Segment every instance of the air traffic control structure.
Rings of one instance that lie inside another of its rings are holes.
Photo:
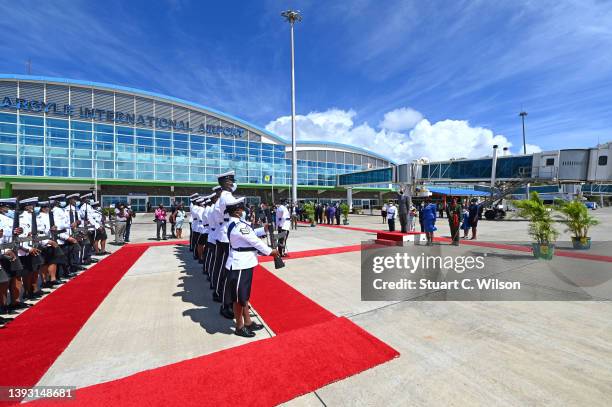
[[[592,148],[555,150],[523,155],[510,155],[506,147],[500,153],[497,145],[493,146],[493,151],[490,157],[474,159],[454,159],[436,162],[430,162],[424,159],[385,168],[354,172],[337,176],[337,186],[347,188],[347,202],[352,205],[352,188],[356,186],[379,184],[396,184],[411,196],[426,196],[427,185],[446,184],[470,184],[482,191],[484,187],[489,193],[488,204],[519,193],[528,195],[531,188],[535,189],[542,186],[557,186],[559,191],[573,195],[612,196],[612,163],[609,158],[612,153],[612,141]]]

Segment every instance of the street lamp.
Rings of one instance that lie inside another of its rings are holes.
[[[281,16],[285,18],[286,21],[290,23],[291,55],[291,95],[292,101],[291,106],[292,114],[291,119],[292,127],[291,125],[292,149],[292,202],[297,204],[297,159],[296,134],[295,111],[295,78],[294,55],[294,23],[302,21],[302,17],[299,11],[288,10],[281,13]]]
[[[529,114],[525,111],[518,113],[522,120],[522,129],[523,143],[523,147],[524,153],[526,156],[526,145],[525,126],[525,117]]]

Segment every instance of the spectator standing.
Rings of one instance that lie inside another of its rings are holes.
[[[394,232],[395,230],[395,220],[397,212],[397,207],[396,209],[395,205],[391,202],[390,201],[386,211],[389,230],[389,231]]]
[[[426,233],[427,241],[427,245],[433,245],[434,232],[438,229],[435,226],[437,209],[436,204],[431,202],[431,197],[427,197],[425,200],[425,204],[422,210],[421,215],[424,231]]]
[[[383,220],[382,224],[383,223],[387,222],[387,211],[388,205],[385,203],[384,203],[381,209],[381,215]]]
[[[132,209],[131,205],[128,205],[126,209],[127,214],[126,227],[124,237],[124,241],[129,243],[130,239],[130,234],[132,222],[134,217],[135,217],[135,213]]]
[[[170,215],[169,219],[171,226],[171,238],[176,238],[175,229],[175,224],[174,215],[176,211],[177,207],[176,200],[173,199],[171,202],[170,209]]]
[[[408,221],[407,228],[409,232],[410,232],[414,231],[415,227],[415,219],[417,216],[417,211],[415,207],[411,206],[408,213]]]
[[[293,230],[297,230],[298,215],[297,212],[297,206],[298,205],[294,204],[290,206],[291,216],[291,229]]]
[[[477,199],[473,198],[468,209],[469,213],[468,220],[469,220],[469,224],[472,230],[472,235],[470,240],[475,240],[477,236],[477,229],[478,221],[482,214],[482,204],[479,204]]]
[[[401,228],[401,233],[406,233],[408,229],[408,224],[407,219],[408,217],[409,199],[408,195],[404,194],[404,190],[400,188],[397,198],[398,201],[399,217]]]
[[[335,215],[335,210],[336,208],[332,205],[331,204],[328,206],[327,215],[327,224],[333,224]]]
[[[185,218],[186,214],[182,203],[180,203],[172,215],[172,218],[174,218],[176,235],[177,238],[182,238],[182,231]]]
[[[161,239],[166,241],[166,233],[167,213],[163,204],[159,204],[159,207],[155,211],[155,219],[157,226],[157,240],[160,241],[160,231],[162,232]]]
[[[125,243],[125,234],[128,215],[125,205],[122,203],[118,203],[115,209],[115,244],[121,245]]]

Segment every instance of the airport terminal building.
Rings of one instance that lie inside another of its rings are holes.
[[[61,191],[75,191],[96,190],[104,205],[119,200],[128,201],[141,212],[149,202],[153,207],[159,203],[169,204],[172,198],[186,199],[191,193],[204,191],[216,184],[216,174],[235,169],[240,193],[254,202],[289,196],[291,180],[291,145],[289,141],[243,120],[195,103],[150,92],[118,86],[75,80],[17,75],[0,75],[0,190],[2,197],[16,195],[24,197],[34,195],[45,197]],[[301,200],[328,201],[346,199],[346,190],[336,187],[336,175],[357,171],[388,167],[394,163],[386,157],[355,147],[328,141],[298,143],[298,195]],[[377,205],[387,189],[355,188],[354,204],[360,206]]]

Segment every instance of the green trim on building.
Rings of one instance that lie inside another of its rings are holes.
[[[52,177],[30,177],[0,176],[0,182],[5,182],[6,187],[1,190],[3,195],[7,193],[9,198],[12,194],[12,188],[11,183],[52,183],[75,184],[95,184],[95,179],[72,178]],[[100,185],[139,186],[167,186],[190,187],[214,187],[217,183],[203,182],[158,181],[138,180],[140,181],[129,180],[107,179],[99,179],[96,184]],[[276,189],[288,189],[292,186],[284,184],[279,185],[265,184],[239,184],[239,188],[262,189],[271,189],[272,185]],[[298,186],[298,190],[340,191],[345,191],[345,188],[322,186]],[[391,191],[387,188],[353,188],[354,191]]]
[[[9,182],[4,182],[4,186],[0,189],[0,198],[8,198],[12,197],[12,184]]]

